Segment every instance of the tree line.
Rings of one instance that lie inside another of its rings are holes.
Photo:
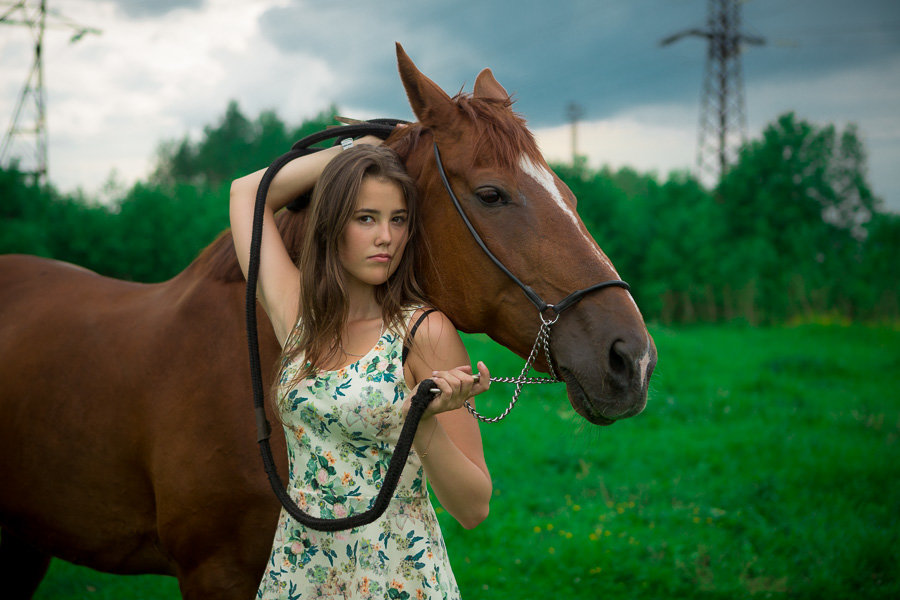
[[[709,190],[687,172],[673,172],[666,178],[629,169],[589,168],[582,158],[573,165],[551,165],[578,198],[578,210],[589,230],[628,282],[647,320],[665,323],[741,321],[756,324],[825,317],[864,320],[896,320],[900,315],[900,271],[895,266],[900,251],[900,215],[885,211],[866,180],[866,153],[855,127],[818,126],[789,113],[769,125],[760,138],[749,142],[715,188]],[[199,140],[185,138],[160,145],[153,174],[127,189],[110,188],[105,203],[80,193],[62,194],[50,186],[37,186],[15,168],[0,170],[0,253],[27,253],[69,261],[113,277],[146,282],[162,281],[177,274],[228,225],[228,195],[231,180],[251,169],[265,167],[298,139],[334,123],[334,106],[293,128],[269,110],[252,120],[232,101],[216,124],[207,126]]]

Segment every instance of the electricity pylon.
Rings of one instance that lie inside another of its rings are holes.
[[[46,183],[48,171],[48,139],[46,121],[46,98],[44,89],[43,40],[45,30],[49,27],[57,27],[74,30],[69,43],[75,43],[88,33],[100,34],[99,29],[81,26],[53,11],[48,11],[46,0],[35,3],[23,0],[0,4],[0,24],[25,26],[30,29],[34,42],[34,51],[32,65],[16,103],[10,125],[0,145],[0,166],[8,167],[11,162],[22,160],[23,156],[13,156],[13,146],[16,139],[31,138],[30,156],[32,162],[25,164],[21,170],[32,175],[37,183]],[[31,123],[27,122],[26,115],[29,110],[33,112]],[[48,22],[48,14],[54,19]]]
[[[577,165],[578,160],[577,135],[577,128],[579,120],[585,116],[584,108],[580,105],[574,102],[570,102],[567,106],[566,111],[566,115],[571,125],[571,146],[572,162],[573,166]]]
[[[746,119],[741,58],[744,46],[765,44],[764,38],[740,33],[740,0],[708,0],[707,29],[694,28],[681,31],[661,40],[662,47],[671,44],[685,37],[702,37],[708,40],[707,57],[701,103],[697,156],[697,165],[700,178],[716,183],[735,160],[740,147],[746,140]]]

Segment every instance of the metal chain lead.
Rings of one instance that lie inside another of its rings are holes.
[[[491,377],[491,382],[508,383],[515,383],[516,387],[508,407],[497,417],[487,417],[476,411],[467,399],[464,404],[471,415],[481,421],[490,423],[502,421],[510,412],[517,402],[522,389],[523,384],[545,384],[561,382],[553,368],[549,348],[549,338],[550,326],[554,324],[558,318],[558,314],[551,320],[547,320],[540,314],[542,323],[535,341],[524,366],[518,377]],[[543,349],[551,377],[547,378],[539,377],[525,377],[525,373],[531,368],[536,357],[539,348]]]

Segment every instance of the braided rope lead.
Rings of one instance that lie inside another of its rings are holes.
[[[312,151],[308,146],[326,139],[371,134],[387,137],[397,122],[392,120],[345,126],[311,135],[296,143],[289,152],[276,159],[264,174],[258,188],[254,210],[245,301],[245,312],[251,380],[258,443],[264,466],[273,491],[287,512],[295,519],[309,528],[324,531],[344,530],[368,524],[379,518],[385,511],[397,486],[408,457],[419,422],[428,404],[433,398],[430,388],[434,385],[433,381],[424,380],[411,400],[411,405],[400,433],[396,449],[392,456],[382,486],[368,510],[345,518],[325,519],[306,514],[291,500],[278,474],[269,442],[271,427],[265,415],[264,396],[258,338],[256,289],[258,280],[264,208],[269,186],[277,171],[292,160]]]
[[[558,312],[554,318],[549,320],[544,318],[543,314],[540,314],[542,323],[539,329],[538,334],[524,366],[518,377],[491,377],[491,382],[508,383],[515,383],[516,387],[510,403],[502,413],[495,417],[487,417],[475,410],[467,399],[464,404],[471,415],[482,422],[493,423],[503,420],[511,411],[516,404],[524,384],[540,384],[561,383],[553,368],[549,348],[550,327],[554,324],[559,317]],[[539,377],[526,377],[525,375],[534,363],[539,348],[543,349],[551,377],[547,378]]]
[[[295,519],[305,526],[317,530],[330,532],[349,529],[369,524],[381,517],[387,508],[395,491],[407,461],[420,420],[429,403],[435,397],[429,390],[434,384],[432,380],[428,379],[421,381],[417,392],[413,397],[396,446],[377,496],[366,511],[343,518],[332,519],[315,517],[303,512],[289,496],[283,486],[272,488],[287,512]],[[275,465],[270,452],[262,454],[266,473],[275,472]]]

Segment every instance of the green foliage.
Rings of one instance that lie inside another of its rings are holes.
[[[495,484],[490,516],[480,527],[466,531],[438,508],[451,560],[464,598],[659,599],[778,597],[828,599],[900,597],[900,570],[896,550],[900,541],[900,482],[895,474],[900,455],[900,404],[893,375],[900,367],[900,336],[897,329],[839,325],[768,328],[732,326],[651,329],[661,355],[647,407],[641,415],[606,428],[592,428],[573,412],[559,386],[530,386],[508,418],[500,424],[482,426],[486,457]],[[173,578],[110,576],[55,561],[36,598],[139,598],[178,599]],[[484,360],[496,374],[516,373],[522,361],[482,336],[465,336],[472,360]],[[479,401],[479,409],[491,415],[501,413],[512,390],[496,383]]]
[[[272,111],[263,111],[254,122],[243,115],[236,101],[231,101],[217,126],[206,126],[201,140],[191,141],[187,136],[177,143],[171,142],[162,145],[159,152],[156,169],[152,179],[157,182],[172,184],[176,182],[194,184],[202,183],[211,186],[219,186],[253,170],[267,166],[276,158],[289,150],[293,143],[309,134],[335,124],[334,116],[338,110],[333,106],[292,130]]]
[[[840,137],[832,126],[818,128],[787,113],[764,131],[762,139],[751,142],[742,152],[738,164],[725,175],[717,191],[730,240],[730,251],[741,260],[742,271],[732,271],[730,284],[738,287],[751,281],[755,291],[754,304],[762,306],[768,319],[781,320],[803,312],[826,312],[834,307],[853,316],[854,303],[837,284],[836,274],[849,272],[859,267],[858,254],[866,233],[865,226],[876,209],[875,200],[865,180],[865,157],[854,129],[849,127]]]
[[[641,175],[629,169],[590,171],[583,166],[555,168],[579,199],[579,211],[595,238],[613,260],[623,278],[631,282],[645,316],[666,323],[678,322],[740,320],[752,323],[777,322],[826,314],[839,314],[850,318],[897,319],[898,275],[892,266],[900,253],[900,237],[896,237],[896,216],[882,212],[866,181],[865,152],[853,126],[838,134],[833,126],[818,127],[787,113],[766,129],[761,138],[745,146],[736,165],[726,173],[716,190],[708,191],[689,175],[674,172],[661,184],[653,174]]]
[[[236,103],[231,101],[218,125],[205,127],[203,137],[195,142],[186,137],[178,143],[164,143],[160,148],[156,170],[147,182],[139,182],[105,206],[78,195],[62,196],[51,187],[41,188],[30,183],[25,176],[14,169],[0,171],[0,253],[26,253],[55,258],[78,264],[108,276],[144,282],[157,282],[171,278],[186,267],[219,233],[228,227],[228,201],[230,181],[252,170],[263,168],[289,149],[294,141],[334,123],[334,107],[293,128],[289,128],[271,111],[262,112],[253,122],[244,116]]]
[[[715,190],[708,190],[687,173],[672,173],[665,179],[631,170],[589,169],[583,161],[554,167],[578,198],[578,209],[590,231],[627,281],[647,319],[664,323],[734,321],[766,323],[833,315],[872,320],[900,319],[900,283],[896,264],[900,248],[897,215],[882,212],[866,181],[866,155],[854,126],[839,132],[832,126],[819,127],[788,113],[766,128],[761,138],[749,143]],[[290,127],[269,110],[250,120],[233,101],[216,124],[205,127],[202,137],[161,144],[153,176],[118,195],[111,205],[101,205],[80,196],[63,196],[51,188],[37,188],[16,170],[0,171],[0,252],[24,252],[71,261],[110,276],[148,282],[166,280],[181,271],[227,224],[228,187],[233,178],[264,166],[289,149],[294,141],[334,123],[335,106],[296,127]]]
[[[174,276],[192,261],[200,251],[228,226],[228,185],[223,183],[214,188],[177,182],[171,185],[137,183],[123,199],[116,217],[116,232],[111,237],[116,246],[114,256],[105,271],[112,271],[117,277],[146,282],[161,281]]]
[[[892,213],[881,213],[875,212],[866,228],[868,235],[860,250],[858,261],[858,271],[846,282],[853,297],[861,298],[861,305],[868,307],[863,315],[871,318],[900,314],[900,269],[898,269],[898,244],[900,244],[900,215]]]
[[[45,209],[50,201],[43,190],[27,181],[26,176],[13,168],[8,170],[0,170],[0,225],[0,253],[24,252],[41,256],[51,256],[48,239],[42,222]]]

